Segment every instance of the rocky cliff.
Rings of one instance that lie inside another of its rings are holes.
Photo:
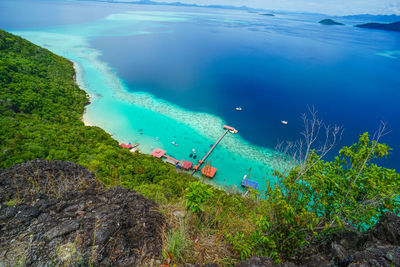
[[[160,260],[162,247],[161,229],[164,225],[164,218],[159,212],[155,211],[156,205],[153,201],[146,199],[138,193],[117,187],[111,188],[106,188],[95,179],[93,174],[79,165],[70,162],[39,160],[36,160],[17,165],[9,169],[0,171],[0,266],[25,265],[37,265],[51,266],[60,264],[65,265],[83,265],[151,266]]]

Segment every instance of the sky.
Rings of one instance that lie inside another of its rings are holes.
[[[159,2],[178,2],[202,5],[227,5],[240,6],[244,5],[250,7],[257,8],[261,8],[269,10],[300,12],[320,13],[332,15],[342,15],[365,14],[393,14],[400,15],[400,0],[153,0]]]

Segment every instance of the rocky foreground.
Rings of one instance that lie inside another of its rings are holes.
[[[67,266],[75,265],[84,266],[159,266],[162,261],[162,229],[166,223],[163,216],[155,210],[156,204],[137,193],[118,187],[106,188],[98,182],[90,171],[74,163],[59,161],[36,160],[14,166],[6,170],[0,170],[0,266],[56,266],[60,265]],[[364,234],[349,231],[341,233],[306,248],[289,262],[277,265],[269,258],[254,257],[237,265],[241,267],[282,266],[400,266],[400,218],[393,214],[386,214],[374,228]],[[186,267],[199,266],[195,264],[185,264]],[[217,266],[211,263],[205,266]]]
[[[42,265],[46,266],[63,265],[96,266],[100,265],[131,266],[148,266],[155,265],[161,258],[162,244],[161,229],[164,225],[164,217],[158,212],[153,210],[156,205],[153,201],[146,199],[138,193],[117,187],[107,189],[96,180],[93,174],[81,166],[70,162],[40,160],[20,164],[6,170],[0,170],[0,266],[27,265],[37,266]]]

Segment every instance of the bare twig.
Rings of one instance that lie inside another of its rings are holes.
[[[296,178],[295,183],[299,180],[312,168],[328,154],[331,150],[335,148],[340,141],[344,130],[342,126],[336,126],[326,125],[317,115],[317,111],[313,105],[312,107],[308,107],[308,111],[309,115],[303,113],[301,117],[304,125],[304,129],[301,133],[302,139],[298,140],[295,142],[282,142],[278,144],[277,149],[279,152],[274,167],[284,175],[286,175],[291,170],[293,166],[299,166],[300,170]],[[310,164],[307,164],[312,151],[318,155],[318,159]],[[322,142],[318,142],[321,138]]]

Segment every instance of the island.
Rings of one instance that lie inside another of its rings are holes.
[[[321,24],[326,25],[343,25],[345,24],[341,23],[335,21],[331,19],[324,19],[318,22]]]
[[[398,22],[390,23],[369,23],[357,25],[355,27],[363,28],[374,29],[390,31],[400,31],[400,21],[396,21]]]
[[[259,15],[266,16],[271,16],[272,17],[276,15],[269,13],[263,13]]]

